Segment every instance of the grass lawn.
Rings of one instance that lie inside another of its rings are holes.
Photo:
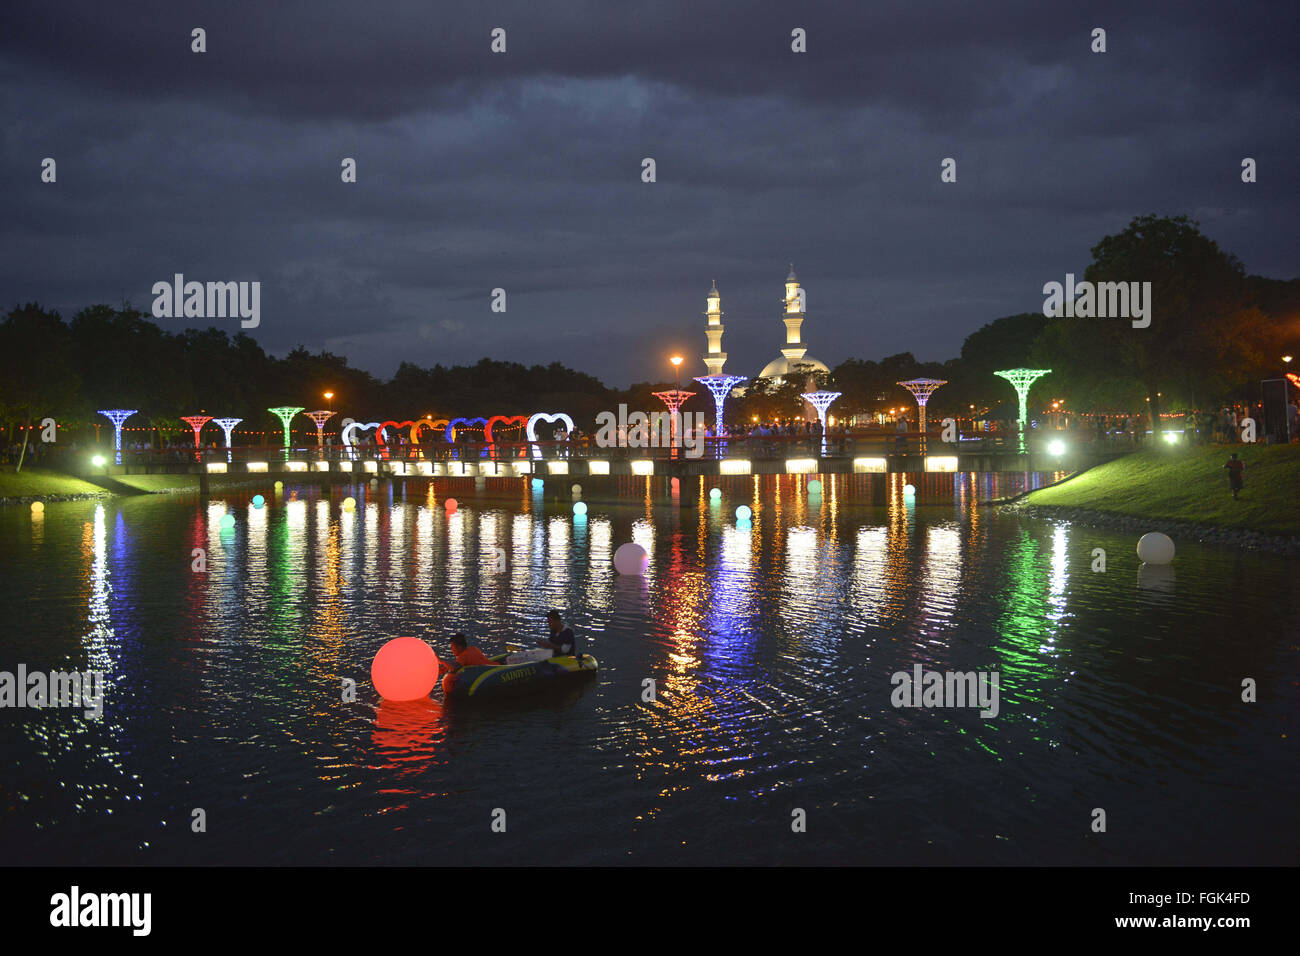
[[[64,473],[43,468],[24,467],[16,476],[11,467],[6,467],[0,474],[0,498],[39,496],[70,494],[105,494],[104,488]]]
[[[178,489],[190,489],[197,491],[199,487],[199,479],[198,475],[178,474],[128,474],[112,476],[115,481],[144,492],[160,492]]]
[[[1168,519],[1289,536],[1300,535],[1300,444],[1151,448],[1091,469],[1059,485],[1034,492],[1021,500],[1032,506],[1067,506],[1126,515]],[[1244,488],[1237,501],[1232,498],[1224,465],[1234,450],[1245,463]]]

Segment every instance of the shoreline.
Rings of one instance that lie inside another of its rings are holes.
[[[1300,537],[1288,537],[1244,529],[1170,519],[1153,518],[1063,505],[1034,505],[1023,502],[1023,495],[994,504],[1000,512],[1021,515],[1031,518],[1061,520],[1099,529],[1137,532],[1160,531],[1167,534],[1177,542],[1179,538],[1205,544],[1221,545],[1300,556]]]

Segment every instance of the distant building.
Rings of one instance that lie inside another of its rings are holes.
[[[707,296],[706,331],[708,350],[703,359],[710,375],[721,375],[727,357],[726,353],[721,351],[721,340],[724,329],[721,319],[723,314],[720,305],[720,294],[716,287],[715,279]]]
[[[784,314],[782,318],[786,328],[785,346],[781,350],[781,355],[767,364],[757,378],[773,380],[776,385],[782,385],[788,375],[797,370],[798,374],[806,376],[816,372],[830,372],[829,368],[821,361],[807,354],[807,347],[801,340],[801,327],[806,316],[805,307],[805,297],[792,265],[785,284]]]

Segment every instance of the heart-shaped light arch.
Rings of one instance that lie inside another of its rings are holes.
[[[576,430],[573,421],[567,414],[561,413],[550,414],[546,413],[535,413],[527,420],[526,433],[529,443],[533,443],[534,453],[534,458],[541,458],[541,451],[536,445],[537,440],[534,426],[540,421],[551,422],[561,422],[566,426],[569,436]]]

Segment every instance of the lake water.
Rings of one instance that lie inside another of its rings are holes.
[[[589,515],[575,519],[569,494],[535,494],[523,480],[476,490],[472,480],[288,489],[257,510],[247,494],[51,503],[40,518],[19,507],[0,508],[0,671],[105,670],[109,687],[100,721],[69,709],[0,709],[0,863],[797,864],[805,863],[1182,864],[1293,863],[1297,856],[1295,729],[1299,561],[1180,542],[1172,568],[1138,568],[1132,536],[1000,514],[980,500],[1017,490],[1040,476],[925,476],[917,504],[904,500],[901,475],[824,477],[825,490],[809,496],[802,476],[714,480],[726,493],[716,505],[696,479],[674,494],[661,479],[622,479],[589,489]],[[563,607],[583,647],[601,663],[595,681],[544,698],[491,707],[380,703],[368,681],[371,658],[389,637],[416,634],[448,657],[447,636],[463,629],[489,654],[545,635],[543,611]],[[976,708],[895,708],[891,674],[924,670],[998,672],[999,715],[985,719]],[[651,560],[644,580],[616,576],[612,552],[626,540],[646,546]],[[1241,701],[1244,678],[1258,683],[1258,703]],[[752,527],[737,526],[737,505],[754,508]],[[357,681],[357,701],[343,702],[344,679]],[[1092,832],[1095,808],[1105,810],[1106,833]],[[207,572],[192,571],[195,548],[204,550]],[[1095,548],[1106,550],[1106,571],[1093,571]],[[196,808],[204,811],[206,833],[191,831]]]

